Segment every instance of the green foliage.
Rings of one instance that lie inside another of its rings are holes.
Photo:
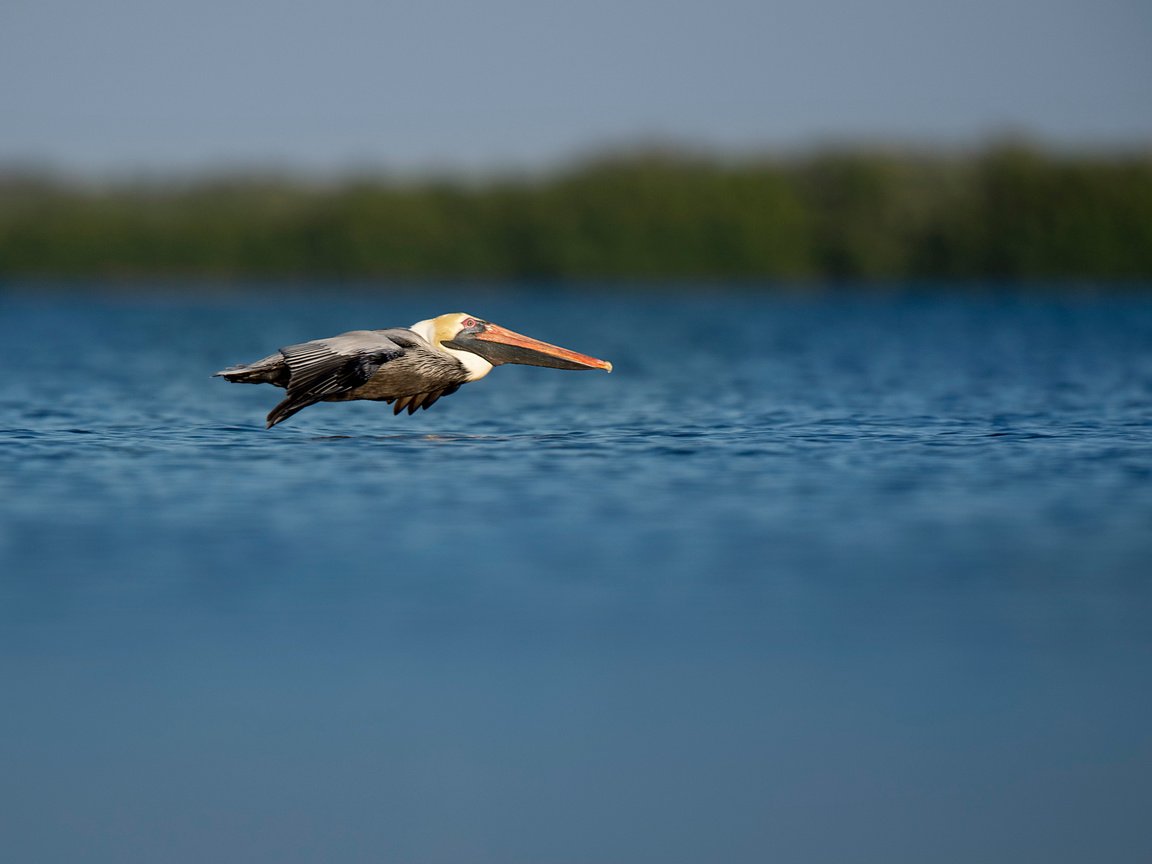
[[[483,181],[358,178],[330,184],[311,184],[287,178],[206,179],[180,184],[149,182],[94,186],[15,174],[0,174],[0,276],[134,277],[179,275],[226,277],[320,276],[353,277],[844,279],[1031,277],[1152,278],[1152,155],[1058,155],[1006,145],[967,157],[891,152],[828,152],[802,158],[729,161],[658,151],[595,159],[540,178],[493,178]]]

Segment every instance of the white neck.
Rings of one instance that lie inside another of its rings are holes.
[[[426,341],[432,348],[455,358],[464,366],[468,374],[468,381],[476,381],[487,375],[492,370],[493,365],[477,354],[447,347],[442,344],[441,337],[437,335],[436,319],[427,319],[411,325],[408,329]]]
[[[452,356],[461,362],[467,371],[469,381],[476,381],[487,375],[492,370],[493,365],[478,355],[468,351],[463,351],[446,347],[442,345],[436,345],[439,350]]]

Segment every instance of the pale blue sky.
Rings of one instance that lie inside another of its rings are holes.
[[[796,147],[816,142],[859,140],[971,145],[1005,133],[1026,134],[1064,146],[1152,143],[1152,0],[716,0],[681,2],[650,0],[420,0],[414,3],[373,0],[4,0],[0,5],[0,161],[21,160],[78,171],[107,172],[252,166],[334,170],[378,166],[402,169],[537,166],[602,147],[662,139],[731,150]]]

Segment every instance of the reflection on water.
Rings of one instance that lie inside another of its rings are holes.
[[[821,298],[611,296],[461,298],[444,296],[236,302],[6,299],[0,302],[0,483],[0,675],[7,696],[0,717],[0,832],[11,855],[24,861],[702,861],[1148,861],[1152,846],[1142,820],[1151,795],[1152,303],[1135,295]],[[363,326],[394,326],[462,306],[518,330],[612,359],[613,376],[506,367],[412,418],[373,404],[317,405],[270,432],[260,428],[277,390],[227,385],[209,373],[280,345]]]

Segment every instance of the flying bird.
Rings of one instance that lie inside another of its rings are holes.
[[[420,408],[427,409],[442,397],[456,392],[461,385],[484,378],[496,365],[508,363],[566,369],[602,369],[611,373],[612,363],[534,339],[465,313],[452,313],[421,321],[407,328],[351,331],[340,335],[283,347],[277,352],[254,363],[229,367],[214,374],[234,383],[267,383],[286,389],[286,397],[267,415],[267,429],[320,401],[375,400],[394,404],[394,415],[406,409],[410,415]]]

